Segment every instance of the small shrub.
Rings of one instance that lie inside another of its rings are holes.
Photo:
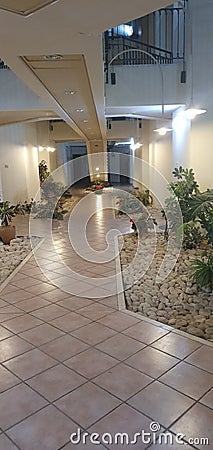
[[[192,271],[192,278],[195,282],[201,286],[210,289],[212,292],[213,288],[213,254],[208,254],[210,255],[203,254],[202,258],[200,259],[194,259],[192,262],[192,267],[191,265]]]

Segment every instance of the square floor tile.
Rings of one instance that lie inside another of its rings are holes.
[[[0,321],[2,324],[6,321],[10,319],[15,318],[19,316],[24,314],[24,312],[15,306],[13,305],[9,305],[5,307],[2,307],[0,310]]]
[[[112,296],[102,299],[104,298],[99,299],[98,301],[103,304],[107,306],[111,306],[110,307],[115,309],[116,311],[118,308],[118,300],[116,295]],[[98,299],[93,299],[96,300]]]
[[[153,379],[132,368],[127,366],[126,364],[121,363],[113,367],[97,377],[93,379],[93,383],[95,383],[109,392],[125,401],[129,398],[149,384]]]
[[[0,294],[1,299],[5,300],[6,301],[11,304],[13,304],[21,300],[27,299],[33,297],[33,294],[22,289],[18,289],[14,286],[13,285],[14,290],[13,291],[8,293],[4,293],[4,291],[1,293]]]
[[[69,442],[70,434],[76,432],[77,426],[67,417],[55,408],[54,406],[50,405],[39,411],[27,419],[10,429],[7,433],[17,444],[21,450],[57,450],[59,449]]]
[[[166,427],[170,425],[189,408],[193,405],[194,401],[190,399],[184,395],[162,384],[156,381],[145,388],[129,400],[128,401],[129,404],[137,409],[141,412],[147,415],[154,420],[158,421],[162,425]]]
[[[20,377],[21,379],[25,380],[45,370],[54,365],[56,365],[56,361],[36,348],[26,353],[20,356],[18,356],[3,364],[6,367],[16,375]]]
[[[208,346],[201,346],[201,347],[189,356],[186,360],[189,363],[209,372],[213,373],[213,348]]]
[[[51,324],[60,329],[66,332],[70,332],[77,329],[82,327],[90,323],[92,321],[91,320],[73,312],[68,313],[64,316],[60,317],[51,321]]]
[[[5,368],[1,366],[0,367],[0,393],[10,388],[15,385],[20,383],[20,380],[15,376],[11,373]]]
[[[55,403],[57,407],[74,420],[81,426],[86,428],[88,427],[108,413],[117,406],[119,405],[120,401],[113,396],[97,386],[91,383],[87,383],[60,399]]]
[[[119,333],[103,342],[103,343],[97,345],[97,348],[120,360],[124,360],[133,355],[146,346],[140,342]]]
[[[115,437],[116,433],[127,433],[129,437],[130,443],[134,438],[135,433],[139,433],[143,430],[146,432],[150,432],[149,426],[151,421],[146,417],[142,414],[129,406],[125,404],[123,404],[107,415],[107,416],[100,420],[88,430],[90,433],[95,432],[99,433],[101,437],[106,433],[110,433],[113,439],[113,445],[107,445],[107,435],[106,438],[105,445],[112,450],[120,450],[124,448],[133,448],[137,450],[142,450],[147,448],[147,444],[142,444],[140,436],[134,445],[122,443],[121,445],[119,439],[117,444],[115,444]]]
[[[179,335],[175,333],[170,333],[165,336],[161,338],[157,341],[152,344],[152,346],[160,350],[170,354],[176,357],[181,359],[184,358],[201,346],[201,344],[189,338]]]
[[[54,291],[43,293],[41,294],[42,298],[43,298],[51,302],[55,303],[64,299],[70,297],[70,294],[59,289],[55,289]]]
[[[13,319],[7,320],[9,321],[4,322],[4,326],[14,333],[19,333],[25,331],[43,323],[42,321],[28,314],[25,314],[21,316]]]
[[[62,365],[57,365],[34,377],[28,381],[28,384],[51,402],[64,395],[86,382],[87,380],[70,369]]]
[[[212,433],[213,415],[213,411],[207,407],[198,403],[194,406],[181,418],[173,425],[171,429],[176,433],[183,433],[185,436],[185,441],[192,437],[195,438],[208,438],[210,446],[212,442]],[[208,445],[196,444],[196,448],[201,449],[206,449]]]
[[[213,389],[212,389],[200,400],[200,404],[201,403],[213,409]]]
[[[8,437],[2,434],[0,437],[0,448],[3,450],[18,450],[18,448],[15,444],[14,445]]]
[[[99,320],[98,319],[98,323],[101,323],[117,331],[122,331],[138,323],[139,319],[133,317],[128,314],[123,313],[119,311],[117,311],[104,317]]]
[[[78,313],[83,315],[84,316],[89,318],[94,321],[108,314],[114,310],[109,307],[102,305],[104,304],[99,304],[95,303],[94,304],[87,306],[78,310]]]
[[[0,362],[3,362],[21,354],[33,348],[33,346],[28,343],[24,340],[17,336],[12,336],[5,340],[0,342]]]
[[[30,286],[31,286],[35,285],[39,283],[39,280],[38,280],[30,276],[20,280],[12,280],[13,285],[17,286],[19,288],[24,289]]]
[[[33,312],[32,311],[32,315],[44,321],[48,322],[54,319],[64,315],[68,313],[67,309],[64,308],[54,304],[50,304],[49,306],[43,307]]]
[[[126,360],[126,364],[131,366],[154,378],[157,378],[172,367],[180,361],[178,359],[157,350],[150,347],[146,347],[146,348],[142,350],[135,355]]]
[[[150,344],[154,341],[160,338],[168,333],[168,331],[160,327],[152,325],[153,324],[143,321],[139,321],[141,322],[131,327],[124,331],[124,335],[125,334],[146,344]]]
[[[75,311],[79,309],[93,304],[93,301],[89,300],[85,298],[71,296],[69,297],[64,299],[58,302],[58,306],[59,305],[72,311]]]
[[[1,428],[5,430],[31,414],[41,408],[47,403],[41,396],[36,393],[31,389],[23,384],[20,384],[4,392],[0,396],[0,418]]]
[[[196,448],[186,444],[187,443],[181,444],[177,444],[175,438],[175,434],[174,437],[174,441],[173,439],[174,445],[173,442],[170,446],[170,444],[164,444],[164,442],[162,437],[162,443],[158,444],[154,444],[149,447],[149,450],[182,450],[180,449],[189,450],[194,450],[192,449]],[[176,445],[176,448],[173,446]]]
[[[118,362],[117,360],[98,350],[92,348],[81,353],[73,357],[65,362],[65,364],[87,378],[90,379],[98,375],[117,364]]]
[[[209,390],[213,385],[213,375],[209,374],[209,373],[202,370],[184,362],[181,362],[160,378],[159,382],[160,381],[168,385],[197,400]]]
[[[37,327],[31,329],[20,334],[21,337],[35,346],[41,346],[41,345],[53,340],[54,339],[58,338],[64,334],[62,331],[50,325],[45,323],[45,324],[40,325]]]
[[[73,356],[89,348],[89,346],[81,341],[69,335],[65,335],[53,341],[43,345],[40,349],[52,357],[60,361],[64,361]]]
[[[2,326],[0,326],[0,341],[5,339],[13,335],[12,334],[9,330],[8,330]]]
[[[54,285],[43,282],[40,281],[40,283],[33,286],[27,287],[25,290],[30,293],[35,295],[39,295],[56,290],[56,287]]]
[[[82,340],[91,345],[95,345],[95,344],[105,340],[116,333],[116,332],[109,328],[97,323],[92,323],[90,324],[85,326],[77,330],[72,332],[72,335]]]
[[[30,312],[38,309],[39,308],[50,305],[51,303],[44,299],[38,296],[34,296],[36,297],[32,297],[29,299],[24,300],[17,303],[18,308],[19,308],[26,312]]]

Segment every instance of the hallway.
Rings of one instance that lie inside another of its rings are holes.
[[[66,221],[54,226],[53,240],[42,222],[35,221],[33,228],[39,230],[45,238],[36,252],[36,259],[32,255],[19,269],[0,293],[0,364],[0,450],[48,450],[95,449],[100,439],[99,449],[119,449],[124,448],[166,450],[181,448],[174,436],[180,432],[184,435],[185,449],[203,449],[208,446],[197,442],[201,438],[211,439],[213,416],[212,411],[213,403],[213,348],[202,340],[191,338],[165,325],[149,321],[136,314],[120,309],[118,300],[114,237],[109,231],[116,228],[123,233],[129,231],[129,220],[123,218],[115,219],[110,208],[110,196],[104,193],[100,195],[92,194],[84,197],[68,225],[68,229],[80,255],[70,245]],[[128,433],[131,441],[135,433],[141,434],[142,429],[151,435],[144,443],[139,436],[136,445],[114,443],[115,433]],[[158,424],[162,425],[159,432],[171,431],[174,445],[157,444]],[[82,233],[82,227],[92,211],[96,211],[86,225],[87,239],[93,250],[85,250]],[[27,233],[26,217],[21,217],[17,223],[17,234]],[[70,433],[76,433],[79,428],[82,434],[79,445],[70,442]],[[109,436],[103,437],[104,433],[110,433],[113,441],[109,444]],[[90,439],[91,433],[99,433],[99,438],[93,435],[94,443]],[[189,438],[200,438],[189,446]],[[37,265],[38,260],[48,280]],[[83,440],[84,432],[88,433],[85,444]],[[100,263],[95,262],[95,250]],[[107,249],[106,234],[110,245]],[[76,273],[70,274],[69,267]]]

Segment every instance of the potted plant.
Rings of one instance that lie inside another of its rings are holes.
[[[8,201],[4,202],[0,202],[0,237],[3,243],[5,244],[9,244],[11,240],[15,238],[15,226],[11,225],[10,224],[14,216],[20,213],[23,214],[23,212],[20,204],[15,205],[11,205]]]

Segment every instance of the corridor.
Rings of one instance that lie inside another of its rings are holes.
[[[208,438],[211,449],[213,390],[213,349],[211,345],[159,323],[150,321],[123,309],[117,276],[118,264],[115,253],[114,238],[117,232],[110,233],[111,228],[123,233],[130,231],[129,219],[115,219],[110,204],[110,196],[104,192],[100,195],[93,194],[83,197],[72,219],[53,226],[52,239],[41,220],[33,223],[33,233],[36,229],[44,239],[35,253],[15,273],[0,293],[0,393],[0,450],[59,450],[107,448],[114,449],[128,448],[160,450],[177,450],[182,447],[175,436],[179,433],[183,434],[184,449],[203,449],[209,446],[199,442],[199,438]],[[16,221],[18,235],[28,233],[28,225],[24,216]],[[162,435],[162,444],[157,443],[159,433],[171,432],[167,445]],[[86,237],[92,249],[85,249],[82,231],[85,223]],[[127,433],[124,443],[114,441],[117,433]],[[69,233],[75,247],[70,244]],[[91,214],[88,224],[86,218]],[[144,437],[142,431],[149,434]]]

